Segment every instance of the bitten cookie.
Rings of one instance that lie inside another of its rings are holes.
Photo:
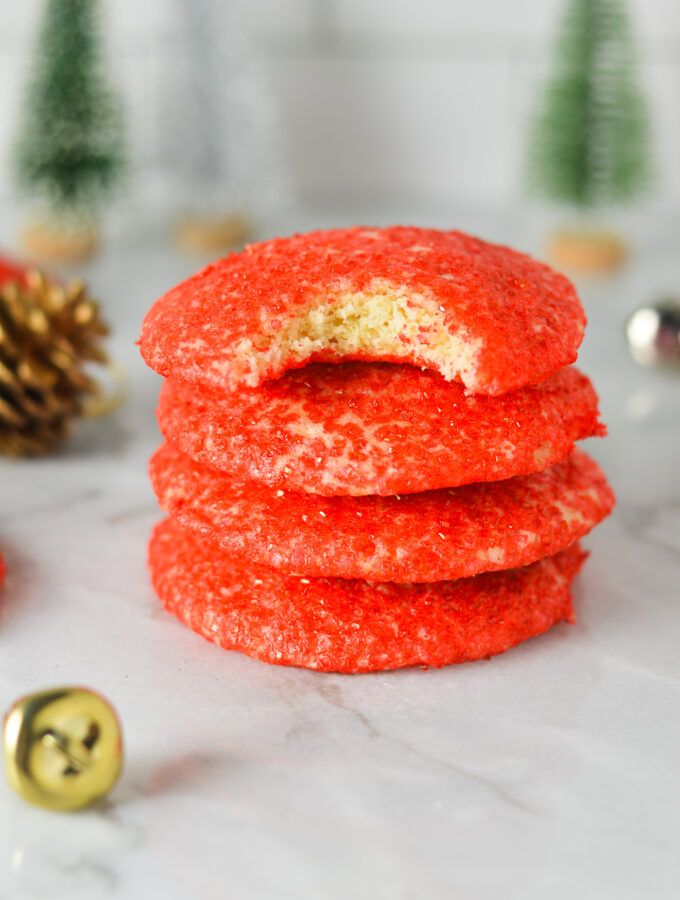
[[[598,420],[597,397],[589,379],[569,366],[542,383],[495,398],[468,395],[460,385],[449,383],[437,374],[405,365],[356,363],[314,364],[253,389],[243,389],[230,395],[169,379],[163,384],[157,413],[160,427],[167,440],[195,459],[242,481],[256,481],[278,488],[329,495],[402,494],[481,481],[499,480],[544,469],[568,456],[576,440],[607,433]]]
[[[494,245],[459,232],[402,227],[335,230],[277,239],[248,246],[243,252],[225,257],[174,288],[154,304],[144,320],[140,338],[141,351],[148,364],[161,374],[230,390],[246,385],[251,387],[315,360],[358,359],[408,363],[438,371],[446,380],[462,382],[470,392],[495,396],[542,380],[575,360],[585,326],[585,317],[572,283],[546,266],[510,248]]]
[[[203,540],[169,519],[156,526],[150,545],[149,562],[152,581],[164,607],[197,633],[226,649],[235,650],[271,663],[301,666],[318,670],[353,673],[413,666],[436,667],[484,658],[504,651],[526,639],[542,633],[561,620],[574,621],[569,586],[587,555],[576,545],[528,567],[429,585],[372,584],[356,580],[300,578],[239,561],[206,547]]]
[[[150,462],[150,478],[162,509],[186,527],[233,556],[293,573],[321,577],[360,578],[373,582],[436,582],[466,577],[483,572],[520,567],[560,551],[586,534],[611,511],[615,498],[597,464],[578,450],[567,460],[540,473],[502,481],[393,497],[321,497],[232,482],[166,445],[158,450]]]

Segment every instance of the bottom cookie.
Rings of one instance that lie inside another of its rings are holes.
[[[452,581],[426,584],[374,584],[358,580],[310,578],[286,575],[266,567],[239,562],[206,546],[200,537],[189,532],[169,518],[155,527],[149,547],[149,565],[152,582],[164,607],[194,631],[225,649],[236,650],[269,663],[300,666],[322,671],[356,673],[414,666],[435,667],[490,657],[543,632],[561,620],[574,621],[569,587],[587,555],[577,544],[529,566]]]

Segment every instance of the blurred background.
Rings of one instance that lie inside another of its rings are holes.
[[[680,362],[680,4],[673,0],[369,0],[24,0],[2,5],[0,27],[0,286],[12,283],[12,259],[39,265],[58,280],[79,275],[102,304],[114,357],[123,361],[139,385],[145,377],[133,343],[145,311],[157,297],[205,263],[251,240],[350,224],[409,224],[466,230],[547,259],[575,278],[592,324],[581,355],[586,365],[600,368],[620,406],[645,383],[631,359],[653,366]],[[32,392],[38,366],[22,376],[21,364],[35,348],[26,310],[38,302],[57,343],[65,334],[53,311],[60,297],[37,283],[18,307],[11,289],[2,313],[26,345],[19,350],[0,335],[0,352],[12,353],[17,392]],[[89,344],[102,336],[102,326],[89,325],[72,367],[94,356]],[[634,402],[632,416],[646,416],[651,408],[649,399]],[[0,425],[16,447],[16,426],[10,418]],[[12,416],[19,412],[33,429],[32,415],[13,401]],[[72,310],[81,302],[75,286]]]
[[[561,0],[476,0],[203,0],[193,3],[176,0],[105,0],[101,4],[106,65],[123,101],[130,165],[129,180],[119,198],[119,207],[150,218],[166,214],[176,196],[179,164],[167,145],[179,134],[191,142],[191,121],[177,109],[174,86],[191,78],[191,67],[201,63],[201,26],[188,38],[187,10],[193,7],[199,20],[222,15],[220,33],[204,29],[212,41],[210,52],[251,66],[251,84],[231,85],[231,92],[260,119],[258,130],[237,120],[215,124],[237,142],[240,127],[243,154],[258,157],[253,204],[277,215],[277,228],[285,229],[287,212],[298,208],[320,210],[324,223],[336,208],[345,217],[422,219],[430,209],[452,226],[472,216],[471,209],[502,210],[526,203],[526,158],[531,118],[537,111],[554,52],[555,35],[566,4]],[[680,7],[676,0],[630,0],[627,4],[639,67],[639,81],[648,106],[654,185],[635,208],[674,214],[680,207]],[[16,197],[11,165],[11,148],[20,120],[42,4],[39,0],[3,4],[0,34],[0,197],[6,204]],[[235,76],[228,63],[212,72],[217,80]],[[215,83],[216,102],[224,98],[225,84]]]

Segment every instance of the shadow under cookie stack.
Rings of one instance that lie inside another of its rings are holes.
[[[396,227],[318,232],[254,245],[219,261],[170,291],[149,310],[139,340],[145,361],[165,378],[157,414],[165,441],[149,464],[152,484],[167,518],[156,527],[148,550],[152,582],[163,605],[190,628],[219,645],[272,663],[351,673],[415,666],[433,667],[490,657],[574,617],[569,589],[586,556],[577,541],[610,512],[615,499],[596,463],[574,446],[577,440],[604,434],[592,384],[573,367],[586,319],[570,282],[528,256],[455,232]]]

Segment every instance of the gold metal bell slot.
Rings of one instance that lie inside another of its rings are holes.
[[[4,751],[7,776],[11,787],[27,801],[45,808],[64,811],[85,807],[105,796],[118,780],[122,766],[122,738],[119,720],[111,705],[99,694],[81,687],[61,687],[35,693],[17,700],[5,717],[4,734]]]

